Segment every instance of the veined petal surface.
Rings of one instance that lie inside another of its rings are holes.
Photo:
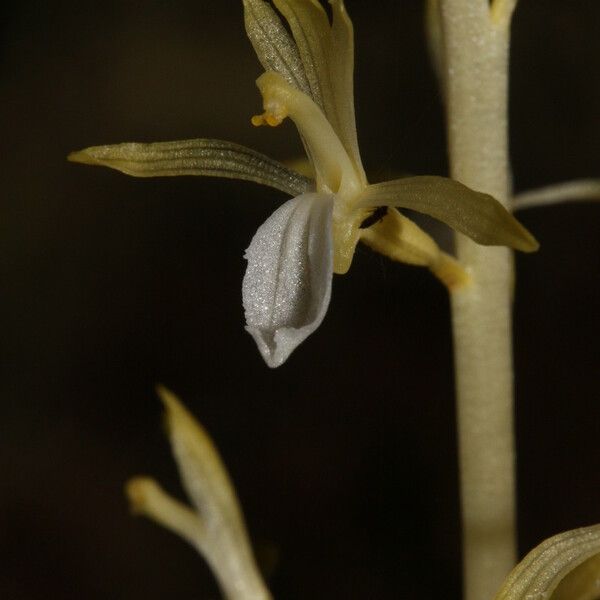
[[[246,31],[259,60],[266,71],[273,71],[279,73],[289,83],[307,95],[311,95],[310,88],[299,52],[296,44],[283,25],[279,17],[269,3],[262,0],[243,0]]]
[[[245,255],[248,265],[243,282],[242,293],[248,332],[253,336],[266,363],[273,368],[281,365],[299,344],[315,330],[323,320],[330,300],[333,269],[332,216],[334,195],[311,193],[306,193],[290,200],[277,209],[257,231]]]
[[[592,600],[598,597],[600,577],[598,558],[592,558],[600,556],[600,525],[594,525],[565,532],[549,538],[535,548],[511,571],[494,600]],[[569,586],[562,589],[562,584]]]
[[[429,176],[417,176],[404,178],[368,186],[358,199],[357,204],[362,207],[392,206],[411,209],[438,219],[482,245],[502,245],[526,252],[536,251],[540,245],[535,239],[498,201],[488,194],[475,191],[457,181],[443,177]]]
[[[353,80],[354,58],[353,25],[347,14],[342,0],[331,0],[333,23],[330,24],[328,16],[319,0],[274,0],[275,5],[288,22],[301,57],[313,100],[324,112],[362,179],[366,182],[358,149],[355,120]]]
[[[106,166],[136,177],[181,176],[210,176],[246,180],[269,186],[295,196],[308,190],[312,185],[311,180],[288,168],[279,162],[249,148],[231,142],[209,139],[193,139],[179,141],[148,143],[126,143],[90,147],[70,154],[69,160],[86,164]]]
[[[298,48],[314,101],[329,115],[328,107],[333,107],[327,63],[327,49],[330,25],[327,14],[318,0],[273,0],[276,7],[283,14],[289,25]]]

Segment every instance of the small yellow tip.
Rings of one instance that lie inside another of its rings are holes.
[[[538,251],[540,247],[540,244],[536,238],[532,235],[531,234],[531,239],[529,240],[529,244],[526,250],[523,250],[528,253],[529,253]]]
[[[164,402],[166,402],[166,398],[173,395],[173,393],[165,386],[161,383],[157,383],[155,386],[155,390],[160,399]]]
[[[166,412],[164,417],[168,432],[170,433],[173,414],[178,411],[183,411],[184,409],[176,395],[162,384],[156,384],[156,392],[162,402]]]
[[[266,123],[271,127],[275,127],[279,125],[282,121],[282,119],[275,116],[271,114],[267,114],[265,118]]]
[[[469,273],[458,261],[448,254],[441,252],[437,261],[429,267],[431,272],[445,285],[449,292],[455,292],[468,286],[471,282],[471,277]]]
[[[254,126],[268,125],[272,127],[275,127],[281,124],[285,117],[286,116],[279,116],[269,112],[265,112],[260,115],[256,115],[251,118],[251,121]]]
[[[132,514],[137,515],[144,514],[147,501],[148,495],[154,493],[158,486],[154,480],[149,477],[139,476],[128,480],[125,485],[125,494],[129,502],[129,507]]]
[[[98,164],[98,161],[88,154],[84,149],[80,151],[75,151],[68,154],[67,159],[68,161],[73,162],[85,164]]]

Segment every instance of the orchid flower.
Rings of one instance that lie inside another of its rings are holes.
[[[450,288],[467,282],[467,274],[452,258],[441,251],[433,239],[396,208],[408,208],[431,216],[484,245],[504,245],[527,252],[537,249],[537,241],[493,198],[447,178],[431,176],[409,177],[369,186],[358,149],[353,100],[353,27],[342,0],[331,0],[332,22],[319,0],[274,0],[274,5],[287,20],[291,36],[274,9],[265,0],[243,0],[247,34],[265,71],[256,81],[263,99],[263,113],[252,118],[253,125],[278,126],[287,116],[296,124],[315,177],[308,178],[274,160],[245,147],[222,141],[201,139],[151,144],[132,143],[92,147],[69,155],[72,161],[111,167],[133,176],[203,175],[245,179],[270,186],[294,196],[274,212],[255,234],[245,254],[248,264],[242,287],[247,330],[252,336],[268,366],[279,367],[302,341],[321,324],[330,301],[333,273],[346,274],[359,241],[395,260],[428,267]]]

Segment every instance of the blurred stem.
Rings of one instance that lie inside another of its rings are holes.
[[[523,209],[541,207],[560,203],[571,202],[594,201],[600,201],[600,179],[581,179],[577,180],[569,181],[554,184],[520,193],[513,198],[512,206],[514,211]]]
[[[463,542],[464,596],[466,600],[490,600],[516,561],[515,502],[515,466],[513,416],[513,385],[511,323],[512,252],[505,248],[479,246],[462,235],[456,234],[457,259],[470,271],[472,283],[451,293],[452,318],[454,334]],[[509,20],[492,19],[488,0],[433,0],[440,10],[442,29],[442,54],[451,176],[476,190],[491,194],[507,207],[511,193],[507,126],[509,34]]]

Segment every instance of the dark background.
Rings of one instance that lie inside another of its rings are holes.
[[[140,473],[154,474],[172,493],[181,494],[152,387],[160,381],[174,389],[212,433],[236,483],[250,529],[276,598],[460,598],[460,551],[449,302],[443,289],[426,271],[392,263],[360,248],[349,275],[335,278],[332,303],[324,324],[278,371],[267,370],[244,328],[241,301],[242,255],[256,229],[286,197],[253,184],[194,178],[138,180],[114,172],[66,163],[67,152],[93,144],[212,137],[236,141],[285,159],[301,153],[296,132],[289,123],[277,131],[251,128],[248,120],[262,105],[254,81],[261,71],[244,33],[241,3],[233,0],[14,2],[1,8],[0,101],[1,152],[0,283],[0,597],[8,599],[215,598],[219,595],[206,565],[184,543],[152,523],[130,517],[121,488],[128,477]],[[521,553],[558,531],[600,521],[600,434],[598,400],[599,205],[573,205],[525,211],[519,216],[543,244],[539,253],[516,258],[515,346]],[[600,176],[600,3],[590,0],[522,1],[515,18],[511,101],[513,166],[517,190],[577,177]],[[424,50],[421,1],[346,1],[356,29],[357,120],[363,159],[373,180],[397,173],[446,174],[443,116]]]

